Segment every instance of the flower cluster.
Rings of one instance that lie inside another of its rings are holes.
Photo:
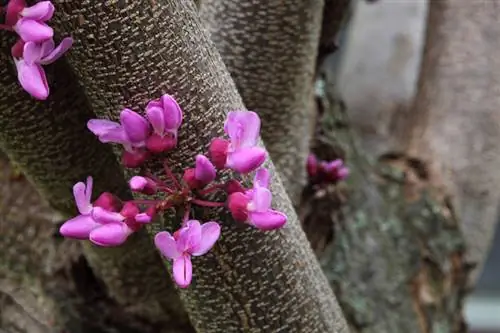
[[[341,159],[336,159],[332,161],[324,161],[320,160],[313,154],[309,154],[307,161],[307,170],[310,182],[314,184],[336,183],[337,182],[345,179],[349,174],[349,169],[346,167]]]
[[[132,177],[128,182],[132,191],[155,197],[149,200],[134,200],[123,202],[112,194],[105,191],[92,203],[92,177],[88,178],[86,183],[80,182],[72,187],[79,215],[65,222],[60,229],[62,236],[78,239],[87,239],[99,246],[109,247],[123,244],[130,235],[152,221],[156,215],[173,209],[183,217],[178,230],[173,233],[162,231],[156,234],[154,241],[156,246],[165,257],[173,261],[173,278],[180,287],[185,288],[192,282],[192,257],[206,254],[221,236],[221,226],[215,221],[201,222],[191,217],[193,208],[227,208],[237,222],[245,223],[262,230],[272,230],[282,227],[287,221],[286,215],[271,208],[270,172],[262,166],[267,156],[266,150],[257,146],[260,129],[260,119],[255,112],[234,111],[229,113],[223,128],[228,138],[214,138],[210,144],[208,157],[200,154],[194,157],[194,167],[185,169],[181,175],[177,175],[164,163],[164,175],[158,177],[149,173]],[[146,107],[144,116],[128,109],[121,111],[119,123],[107,120],[93,119],[88,122],[88,128],[103,142],[115,143],[123,146],[122,162],[128,167],[139,167],[152,154],[167,152],[176,147],[183,116],[181,108],[172,96],[165,94],[159,99],[151,101]],[[223,181],[217,176],[222,169],[232,169],[231,178]],[[207,196],[217,193],[225,195],[225,201],[210,201]],[[248,178],[254,171],[253,185],[247,188]]]
[[[35,98],[41,100],[45,100],[49,94],[49,89],[44,70],[42,66],[52,63],[58,59],[72,46],[73,40],[69,37],[64,38],[57,47],[53,39],[54,31],[46,22],[52,18],[55,9],[51,1],[41,1],[32,6],[27,6],[26,0],[10,0],[3,10],[5,13],[5,24],[0,25],[0,29],[12,31],[18,35],[18,39],[11,49],[18,74],[18,79],[22,87],[31,95]]]

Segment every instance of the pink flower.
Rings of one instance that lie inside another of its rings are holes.
[[[93,182],[92,177],[88,177],[86,183],[80,182],[74,185],[73,190],[75,201],[80,215],[77,216],[65,222],[61,227],[59,231],[65,237],[84,240],[88,239],[96,245],[105,246],[118,246],[125,242],[128,236],[138,229],[135,219],[139,212],[136,206],[130,203],[125,204],[120,213],[115,212],[116,206],[112,196],[108,193],[103,193],[93,204],[91,203],[92,187]]]
[[[146,177],[138,176],[134,176],[130,179],[129,183],[131,190],[135,192],[139,192],[144,194],[151,195],[155,194],[157,191],[157,184],[151,179]]]
[[[225,157],[224,167],[230,168],[241,173],[248,173],[260,167],[265,160],[267,155],[265,149],[255,146],[257,145],[260,129],[260,119],[255,112],[233,111],[229,113],[223,129],[230,138],[229,142],[221,139],[213,140],[210,149],[211,156],[214,163],[218,167],[222,165],[221,160]]]
[[[234,219],[240,222],[245,222],[259,229],[266,230],[271,230],[280,228],[286,223],[287,219],[286,215],[280,212],[271,209],[272,194],[268,188],[269,186],[270,176],[268,170],[262,168],[257,171],[254,180],[253,188],[248,190],[243,193],[239,192],[232,193],[229,197],[228,202],[228,207]]]
[[[329,162],[323,162],[325,161],[320,162],[320,168],[322,173],[324,174],[327,181],[332,182],[343,180],[349,175],[349,168],[345,167],[343,162],[341,159],[337,159]]]
[[[177,142],[178,130],[182,123],[183,117],[182,111],[180,107],[173,97],[165,93],[161,98],[149,102],[146,108],[146,115],[153,128],[154,132],[148,139],[147,144],[147,148],[154,153],[159,153],[170,150],[176,146]]]
[[[188,220],[182,228],[175,232],[173,236],[167,232],[159,232],[155,237],[155,245],[163,255],[173,261],[173,277],[177,284],[182,288],[186,288],[191,283],[192,277],[192,269],[191,256],[200,256],[207,253],[213,246],[219,237],[221,229],[217,222],[208,222],[201,225],[199,221],[195,220]]]
[[[120,123],[114,122],[109,120],[97,119],[92,119],[88,121],[87,126],[89,130],[97,136],[102,143],[115,143],[122,144],[125,149],[122,159],[126,167],[137,167],[147,159],[148,155],[144,149],[146,145],[146,141],[149,136],[150,130],[150,126],[146,119],[137,113],[128,109],[123,109],[120,114]]]
[[[53,15],[55,9],[51,1],[41,1],[32,6],[27,7],[25,0],[10,0],[7,5],[5,23],[9,26],[14,26],[18,21],[18,20],[23,18],[36,20],[38,21],[45,22],[51,19]]]
[[[52,28],[45,23],[47,21],[51,19],[54,13],[54,7],[51,1],[42,1],[27,8],[25,0],[10,0],[7,6],[6,13],[6,22],[5,26],[9,27],[17,33],[24,42],[42,42],[53,37],[54,33]]]
[[[22,87],[31,95],[37,99],[44,100],[49,96],[49,89],[44,70],[41,66],[52,63],[58,59],[72,46],[73,40],[69,37],[63,39],[61,43],[56,47],[53,39],[49,39],[41,43],[29,42],[24,43],[23,49],[22,58],[18,59],[14,58],[18,74],[18,79]],[[24,42],[18,43],[15,45],[22,45]]]
[[[216,179],[216,170],[214,166],[206,156],[202,155],[197,155],[196,158],[195,168],[187,169],[184,174],[183,179],[190,188],[193,189],[199,188],[205,186],[211,182]]]

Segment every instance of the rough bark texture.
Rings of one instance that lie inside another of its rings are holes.
[[[468,258],[481,266],[488,252],[496,223],[498,210],[500,175],[497,170],[500,163],[500,118],[497,110],[500,105],[500,98],[497,93],[500,88],[496,78],[500,72],[500,63],[494,55],[500,48],[500,44],[495,37],[500,35],[500,29],[494,24],[500,15],[500,9],[498,3],[485,0],[470,2],[461,0],[431,2],[432,6],[429,15],[425,57],[420,78],[420,88],[414,109],[410,107],[415,88],[416,74],[411,65],[416,59],[417,42],[410,31],[417,23],[418,11],[410,11],[411,7],[420,6],[418,2],[393,4],[384,1],[367,4],[362,1],[358,4],[359,22],[365,22],[366,28],[360,28],[358,41],[364,48],[352,46],[343,65],[344,77],[340,79],[341,91],[347,105],[352,123],[365,149],[375,158],[390,152],[404,152],[425,162],[440,181],[445,185],[455,207],[469,247]],[[404,29],[398,33],[396,20],[384,19],[384,14],[390,17],[405,17],[405,5],[408,19],[402,22]],[[477,277],[479,269],[474,271],[473,278]],[[383,36],[393,36],[391,41]],[[377,41],[370,47],[370,41]],[[400,14],[395,14],[400,6]]]
[[[309,151],[310,125],[310,106],[323,9],[323,1],[295,0],[282,1],[277,0],[226,1],[224,0],[203,0],[200,10],[200,14],[236,85],[246,107],[259,113],[262,118],[262,137],[271,156],[282,177],[283,182],[292,201],[296,202],[305,183],[305,160]]]
[[[130,196],[122,172],[110,148],[102,145],[86,128],[86,121],[95,116],[92,112],[80,85],[64,59],[46,67],[52,91],[48,100],[44,102],[36,102],[23,91],[17,82],[15,69],[9,54],[10,45],[15,41],[12,37],[3,31],[0,35],[0,63],[5,64],[0,70],[0,146],[8,155],[26,174],[50,204],[68,217],[76,213],[71,190],[74,183],[84,180],[89,175],[93,175],[95,182],[94,196],[106,190],[121,194],[123,198]],[[162,323],[168,326],[176,327],[175,321],[185,326],[187,319],[158,254],[150,242],[147,234],[143,232],[134,236],[125,246],[115,249],[103,249],[85,244],[85,254],[95,272],[106,284],[106,293],[133,314],[146,317],[153,323]],[[152,283],[144,284],[145,274]]]
[[[127,106],[140,111],[151,98],[158,98],[163,91],[174,94],[184,109],[185,117],[177,150],[168,157],[176,171],[192,164],[195,153],[204,152],[211,138],[222,133],[225,111],[243,108],[240,97],[208,35],[202,27],[193,2],[189,0],[134,1],[127,3],[120,1],[98,2],[88,0],[69,3],[61,0],[55,2],[60,10],[54,24],[61,31],[70,32],[78,41],[68,56],[83,82],[92,105],[100,115],[116,119],[121,107]],[[201,332],[346,332],[345,324],[335,299],[298,223],[290,202],[279,180],[275,180],[272,187],[277,208],[289,215],[289,225],[280,231],[263,233],[237,224],[226,216],[222,216],[223,235],[211,253],[194,260],[194,280],[192,286],[181,294],[195,328]],[[169,230],[178,229],[179,221],[169,220],[167,226]],[[153,162],[150,166],[155,173],[161,172],[160,166]],[[161,226],[155,224],[152,229],[157,232]]]
[[[422,5],[423,3],[376,2],[368,5],[362,1],[357,30],[354,25],[345,54],[341,91],[347,110],[338,102],[338,93],[329,88],[327,126],[324,132],[330,143],[346,150],[352,172],[346,188],[337,188],[337,206],[341,206],[348,195],[347,204],[334,217],[333,243],[323,254],[325,271],[328,272],[347,319],[355,332],[466,332],[462,312],[471,266],[465,251],[469,251],[475,260],[483,260],[491,237],[498,198],[495,190],[498,184],[498,107],[500,101],[496,93],[499,89],[496,78],[500,65],[492,54],[497,53],[499,29],[492,22],[498,19],[500,6],[490,1],[431,1],[420,85],[417,85],[419,37],[409,32],[418,10],[400,7]],[[384,19],[390,11],[390,17],[401,17],[405,12],[410,15],[401,26],[397,20]],[[393,15],[399,5],[400,16]],[[416,104],[412,105],[413,95],[416,95]],[[370,47],[370,39],[377,42]]]

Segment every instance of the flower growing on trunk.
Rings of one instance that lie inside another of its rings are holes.
[[[233,111],[228,113],[228,116],[224,126],[224,130],[230,139],[229,141],[218,138],[213,140],[210,147],[210,152],[212,160],[218,168],[226,167],[234,170],[240,173],[248,173],[256,169],[262,165],[266,158],[267,154],[264,149],[256,146],[257,145],[260,129],[260,119],[255,112]]]
[[[136,205],[130,202],[125,203],[119,212],[117,212],[120,206],[117,200],[109,193],[103,193],[92,205],[91,200],[93,182],[92,177],[88,177],[86,183],[80,182],[74,185],[73,190],[75,201],[80,215],[77,216],[65,222],[60,229],[60,233],[65,237],[77,239],[88,239],[95,244],[101,246],[115,246],[123,244],[127,238],[129,236],[140,228],[141,224],[150,222],[151,218],[144,218],[145,213],[141,213]]]
[[[173,149],[177,143],[178,130],[182,123],[183,115],[180,107],[173,97],[165,93],[160,99],[150,101],[146,107],[146,115],[153,128],[154,131],[147,141],[147,146],[150,151],[157,153]]]
[[[319,160],[313,153],[308,156],[306,167],[311,183],[335,183],[342,180],[346,179],[349,174],[349,170],[341,159],[336,159],[332,161],[323,161]]]
[[[6,8],[5,24],[4,28],[14,30],[24,42],[41,42],[46,40],[52,38],[54,33],[52,28],[45,23],[47,21],[51,19],[54,13],[54,7],[51,1],[42,1],[30,7],[27,6],[25,0],[10,0]]]
[[[31,95],[37,99],[44,100],[49,96],[49,87],[46,78],[45,72],[42,66],[53,63],[58,59],[72,46],[73,41],[70,37],[62,39],[64,40],[56,47],[53,39],[49,39],[41,43],[29,42],[21,42],[15,45],[23,45],[22,52],[22,58],[14,59],[18,74],[18,79],[22,87]],[[13,53],[18,52],[14,46]]]
[[[219,237],[221,229],[219,225],[215,222],[209,222],[202,224],[196,220],[188,220],[182,228],[177,231],[172,235],[164,231],[158,233],[155,237],[155,244],[162,254],[173,261],[173,277],[177,284],[182,288],[186,288],[191,283],[192,277],[192,267],[191,256],[200,256],[207,253],[213,246]]]
[[[184,174],[183,179],[188,185],[191,189],[195,189],[200,188],[206,185],[215,180],[216,176],[216,170],[214,166],[208,158],[203,155],[197,155],[196,158],[195,168],[186,169]]]
[[[232,193],[229,197],[228,203],[228,207],[234,219],[240,222],[244,222],[263,230],[271,230],[280,228],[286,223],[287,219],[286,215],[280,212],[271,209],[272,194],[268,188],[269,184],[270,176],[267,169],[260,169],[256,174],[254,181],[253,188],[248,190],[243,193],[239,192]]]
[[[137,113],[128,109],[123,109],[120,114],[120,123],[107,120],[95,119],[89,120],[87,124],[88,129],[97,136],[102,143],[109,143],[107,142],[122,144],[125,150],[122,156],[122,161],[126,167],[137,167],[147,159],[148,155],[145,150],[146,142],[150,132],[150,126],[146,119]]]

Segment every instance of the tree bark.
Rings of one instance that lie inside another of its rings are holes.
[[[305,182],[305,160],[309,151],[310,127],[311,118],[310,113],[317,53],[322,23],[324,1],[289,0],[285,2],[274,0],[230,1],[218,0],[204,0],[200,8],[200,14],[236,85],[246,107],[257,112],[263,120],[262,127],[262,137],[271,156],[281,176],[288,194],[294,203],[298,201]]]
[[[500,120],[496,111],[500,103],[497,91],[496,73],[500,70],[500,63],[492,56],[500,47],[491,36],[500,36],[500,31],[493,23],[500,14],[497,4],[486,1],[440,1],[438,6],[433,3],[429,15],[425,55],[415,107],[411,107],[415,92],[418,71],[410,69],[417,60],[415,41],[410,32],[379,29],[379,36],[365,36],[367,40],[377,41],[373,44],[380,52],[374,57],[375,52],[354,47],[345,57],[343,82],[348,82],[349,86],[341,87],[341,91],[349,110],[350,117],[364,147],[375,159],[386,153],[402,152],[422,160],[445,187],[455,207],[469,248],[468,259],[482,266],[489,249],[497,219],[499,194],[496,189],[500,183],[497,167],[500,163],[500,149],[497,143],[500,138]],[[360,2],[359,7],[363,7],[365,12],[382,13],[390,8],[394,11],[398,6],[383,2],[367,4]],[[405,26],[409,29],[416,24],[409,19]],[[371,23],[365,31],[377,31]],[[364,72],[349,71],[357,67],[364,68]],[[480,269],[473,271],[473,280],[478,276]],[[382,41],[386,41],[386,47],[380,47]],[[394,36],[392,40],[384,36]]]
[[[58,31],[72,34],[77,42],[68,57],[83,82],[92,105],[99,115],[116,120],[121,107],[127,106],[140,111],[150,99],[157,98],[165,92],[175,95],[185,112],[184,124],[181,129],[178,149],[168,156],[174,170],[178,172],[192,164],[194,155],[205,151],[212,137],[222,134],[225,111],[244,108],[240,97],[208,35],[202,27],[192,0],[133,1],[129,3],[84,1],[70,3],[61,0],[55,1],[59,11],[55,20]],[[223,235],[211,253],[195,259],[194,283],[181,294],[192,323],[199,332],[270,332],[279,330],[289,332],[346,332],[344,320],[334,297],[301,229],[285,191],[278,179],[272,186],[276,208],[287,213],[289,220],[287,227],[279,231],[263,233],[245,226],[238,225],[227,216],[219,215],[223,226]],[[168,218],[167,225],[169,230],[178,229],[180,222]],[[161,172],[160,163],[153,161],[149,167],[155,173]],[[150,231],[156,232],[162,227],[155,222]],[[276,171],[270,163],[271,173]]]
[[[48,77],[52,91],[48,101],[38,102],[29,97],[19,86],[12,61],[9,54],[10,47],[16,40],[3,32],[0,36],[0,63],[7,65],[0,67],[0,146],[8,155],[26,174],[52,206],[68,217],[76,213],[71,190],[74,183],[84,180],[88,175],[92,175],[96,183],[94,195],[106,190],[112,191],[126,198],[130,196],[123,174],[110,148],[102,145],[98,141],[86,128],[86,120],[95,117],[77,80],[64,59],[59,60],[53,65],[47,67]],[[128,312],[147,319],[157,329],[163,325],[164,329],[188,325],[187,316],[180,305],[180,301],[168,279],[168,274],[158,254],[145,233],[135,235],[124,247],[116,249],[101,249],[84,243],[84,252],[94,272],[106,285],[105,293],[113,300],[126,307]],[[145,274],[153,281],[149,286],[143,283]],[[20,255],[24,252],[20,250],[14,253]],[[14,249],[21,244],[13,243]]]
[[[354,332],[466,332],[462,311],[471,271],[469,256],[478,261],[484,260],[494,225],[498,198],[495,190],[497,182],[499,119],[497,112],[500,100],[497,95],[500,64],[494,56],[500,46],[495,38],[500,32],[494,23],[500,14],[500,7],[495,3],[485,1],[471,2],[450,0],[430,2],[422,67],[419,71],[420,38],[416,26],[424,24],[424,2],[398,3],[376,2],[370,5],[359,1],[351,30],[345,52],[339,91],[330,86],[326,103],[330,103],[324,133],[330,143],[346,150],[352,173],[346,187],[338,186],[334,189],[338,206],[342,206],[346,195],[348,201],[335,216],[334,241],[323,254],[323,264],[335,288],[337,297]],[[339,93],[344,100],[346,108],[338,101]],[[387,21],[386,15],[402,19]]]

